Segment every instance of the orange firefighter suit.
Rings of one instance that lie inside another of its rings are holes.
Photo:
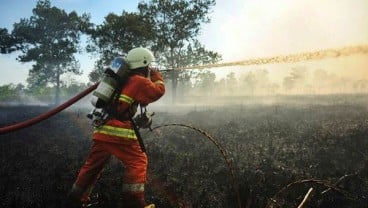
[[[123,183],[122,188],[123,192],[121,198],[124,207],[145,207],[144,190],[144,185],[146,181],[147,158],[146,154],[142,151],[133,127],[132,123],[129,118],[135,114],[138,104],[145,106],[159,99],[165,93],[165,88],[162,76],[158,71],[152,70],[150,75],[150,79],[141,74],[131,75],[122,89],[120,96],[117,102],[117,112],[118,118],[113,118],[109,120],[103,125],[96,127],[93,133],[93,139],[94,143],[86,160],[80,171],[72,189],[81,191],[80,199],[83,200],[87,198],[98,179],[104,166],[112,155],[121,160],[124,166]]]

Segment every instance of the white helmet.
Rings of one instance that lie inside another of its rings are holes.
[[[127,60],[130,66],[130,69],[135,69],[148,66],[149,64],[155,60],[155,59],[152,52],[146,48],[140,47],[136,48],[135,48],[129,51],[127,55]]]

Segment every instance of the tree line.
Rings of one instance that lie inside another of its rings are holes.
[[[215,73],[207,70],[204,70],[194,76],[190,77],[189,81],[185,81],[179,82],[177,91],[181,96],[177,101],[187,101],[194,97],[209,98],[219,96],[233,96],[241,98],[243,96],[288,95],[309,95],[330,94],[353,93],[368,93],[368,80],[363,78],[355,80],[333,74],[322,69],[312,70],[302,67],[295,67],[290,70],[290,73],[285,75],[280,82],[274,81],[266,69],[260,70],[253,70],[245,73],[239,74],[231,72],[221,79],[217,77]],[[44,87],[40,86],[28,88],[21,84],[9,84],[0,86],[0,102],[39,103],[50,103],[54,95],[55,90],[55,86],[48,86]],[[73,96],[87,88],[89,84],[81,83],[72,79],[67,83],[63,82],[60,87],[60,97],[65,100]],[[172,83],[168,83],[167,97],[165,95],[162,102],[170,102],[172,92],[171,87]]]
[[[181,93],[187,95],[215,97],[216,96],[242,96],[287,95],[308,95],[329,94],[352,93],[368,93],[368,79],[364,78],[354,80],[354,79],[341,76],[329,72],[323,69],[317,69],[315,70],[300,66],[297,66],[290,69],[288,74],[280,78],[281,80],[277,81],[271,77],[269,71],[265,69],[259,69],[241,73],[230,72],[226,76],[220,79],[216,77],[216,74],[210,71],[204,71],[193,78],[190,84],[187,83],[180,86]]]

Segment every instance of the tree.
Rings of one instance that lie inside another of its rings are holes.
[[[143,45],[147,45],[152,38],[151,25],[147,24],[140,15],[123,11],[120,16],[112,13],[108,14],[105,18],[105,21],[100,25],[88,31],[91,38],[91,44],[88,45],[87,50],[90,52],[98,53],[101,58],[97,61],[95,70],[90,73],[90,80],[94,82],[99,80],[104,70],[104,66],[108,65],[112,59],[116,56],[122,55],[134,47]]]
[[[237,84],[237,80],[236,76],[234,72],[229,72],[231,73],[227,74],[226,79],[226,86],[229,93],[232,94],[236,93]]]
[[[209,71],[205,71],[204,73],[199,74],[199,75],[195,84],[199,89],[202,93],[211,95],[212,94],[215,87],[215,81],[216,77],[215,73]]]
[[[201,64],[215,63],[219,61],[221,58],[219,54],[205,49],[198,41],[196,38],[199,35],[201,23],[208,23],[210,20],[208,16],[210,10],[215,4],[215,0],[175,0],[171,1],[165,0],[153,0],[148,3],[144,2],[140,2],[138,6],[139,12],[142,16],[145,22],[153,26],[152,33],[154,35],[152,49],[157,57],[159,57],[159,63],[169,69],[174,69]],[[178,84],[178,80],[184,77],[189,77],[186,75],[187,71],[179,70],[172,70],[171,76],[172,82],[173,100],[175,103],[176,95],[176,89]]]
[[[293,77],[289,76],[286,76],[283,80],[283,86],[286,91],[289,92],[294,88],[295,84],[295,79],[294,81]]]
[[[21,41],[17,48],[20,48],[23,54],[18,57],[18,60],[22,62],[33,62],[35,63],[30,71],[27,81],[30,88],[34,87],[38,85],[45,86],[50,83],[56,86],[55,103],[59,103],[59,98],[61,81],[60,79],[61,75],[67,72],[71,72],[75,74],[80,74],[79,65],[73,54],[78,53],[81,34],[90,26],[89,20],[89,16],[84,14],[80,16],[74,11],[68,14],[64,11],[56,7],[51,7],[50,0],[39,0],[33,10],[33,15],[28,19],[21,19],[19,23],[15,23],[13,33],[16,38]]]
[[[275,83],[271,82],[271,81],[269,77],[269,72],[265,69],[260,69],[262,70],[251,71],[246,73],[241,76],[240,81],[240,88],[241,86],[243,92],[248,93],[251,95],[260,94],[271,94],[276,92],[278,87],[280,87]]]
[[[0,86],[0,101],[19,101],[20,99],[20,92],[24,89],[22,88],[25,87],[20,84],[16,85],[12,84],[6,84],[8,85],[4,85]]]
[[[355,92],[361,93],[368,92],[368,80],[366,79],[362,79],[355,81],[353,85]]]
[[[248,92],[252,95],[254,95],[256,88],[257,82],[255,74],[252,72],[248,72],[242,79],[242,83],[243,91]]]
[[[7,29],[5,28],[0,28],[0,52],[1,54],[5,54],[10,53],[18,49],[15,47],[14,47],[18,42],[18,41],[13,35],[9,34]]]
[[[284,78],[283,83],[284,89],[290,92],[291,90],[299,88],[299,92],[301,88],[305,86],[306,82],[307,75],[306,68],[302,67],[295,67],[291,69],[290,75]]]

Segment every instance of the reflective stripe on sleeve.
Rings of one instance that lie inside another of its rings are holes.
[[[153,83],[157,84],[161,84],[164,85],[164,82],[160,80],[158,80]]]
[[[117,127],[115,127],[107,125],[103,125],[98,127],[94,130],[94,133],[99,133],[107,135],[114,136],[131,139],[132,140],[137,140],[137,137],[134,130],[132,129]]]
[[[135,101],[130,97],[126,95],[122,94],[121,94],[119,97],[119,101],[125,102],[129,104],[131,104]]]
[[[125,184],[122,185],[122,191],[125,192],[144,192],[144,185],[146,184],[142,183],[128,184],[123,183]]]

